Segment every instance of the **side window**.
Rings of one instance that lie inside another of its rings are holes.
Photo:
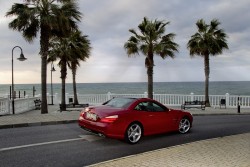
[[[147,102],[142,102],[138,104],[135,108],[135,110],[142,111],[147,111]]]
[[[161,106],[155,103],[153,103],[153,107],[154,111],[160,111],[158,112],[162,111],[166,111],[164,110],[166,109]]]

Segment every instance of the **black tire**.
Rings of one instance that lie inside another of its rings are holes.
[[[142,126],[138,123],[133,123],[129,125],[125,133],[125,138],[126,142],[130,144],[134,144],[138,143],[142,136],[143,130],[142,131]]]
[[[184,134],[188,132],[189,132],[190,128],[191,128],[191,124],[189,119],[185,117],[181,119],[179,123],[179,130],[178,128],[179,132],[180,133]]]

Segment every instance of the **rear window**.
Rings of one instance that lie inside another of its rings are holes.
[[[132,98],[114,98],[108,101],[103,104],[104,105],[117,108],[126,108],[132,104],[136,99]]]
[[[166,108],[165,107],[154,102],[150,102],[146,101],[148,102],[142,102],[138,104],[135,108],[135,110],[144,111],[159,112],[166,111]]]

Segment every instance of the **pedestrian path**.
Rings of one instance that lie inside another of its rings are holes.
[[[83,108],[74,108],[67,111],[64,111],[60,112],[59,107],[59,105],[48,105],[48,114],[41,114],[41,110],[34,110],[20,114],[10,115],[1,116],[0,119],[0,129],[3,128],[19,127],[26,126],[42,125],[51,124],[57,124],[62,123],[75,122],[78,120],[80,112]],[[185,111],[188,111],[194,115],[212,115],[239,114],[236,108],[222,109],[209,107],[204,110],[198,109],[189,109]],[[250,109],[241,109],[240,114],[250,114]]]
[[[60,112],[59,107],[59,105],[48,105],[48,114],[41,114],[41,110],[34,110],[20,114],[10,115],[1,116],[0,119],[0,129],[3,128],[23,127],[24,126],[35,126],[40,125],[53,124],[68,123],[75,122],[78,120],[80,112],[83,108],[76,108],[65,111]],[[185,110],[195,115],[218,115],[239,114],[236,108],[223,109],[210,107],[204,110],[198,109],[191,109]],[[250,109],[240,109],[240,114],[250,114]]]
[[[250,167],[250,133],[236,135],[213,139],[205,140],[166,148],[125,157],[104,162],[97,164],[91,165],[91,167],[131,167],[129,166],[138,167],[177,167],[179,166],[196,167]],[[35,126],[66,123],[77,122],[81,109],[74,109],[67,111],[59,112],[59,105],[48,105],[48,114],[41,114],[41,110],[33,110],[25,113],[12,115],[0,116],[0,129],[7,128],[11,128],[29,126]],[[226,109],[212,108],[210,107],[205,110],[195,109],[186,110],[195,115],[209,115],[240,114],[250,114],[250,109],[241,109],[239,114],[237,109],[233,108]]]
[[[79,116],[82,109],[78,108],[60,112],[59,107],[58,105],[49,105],[48,108],[48,114],[41,114],[41,110],[34,110],[27,112],[19,114],[2,116],[0,118],[0,129],[3,128],[21,127],[30,126],[44,125],[49,124],[55,124],[76,122]]]
[[[236,135],[219,138],[204,140],[176,146],[161,149],[143,153],[116,159],[96,164],[91,165],[88,167],[184,167],[182,166],[191,167],[250,167],[250,133],[246,133],[244,134]]]

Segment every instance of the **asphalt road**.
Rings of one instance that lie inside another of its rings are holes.
[[[100,137],[94,135],[79,128],[77,124],[52,125],[31,127],[8,129],[0,129],[0,166],[5,167],[26,166],[24,167],[35,166],[62,167],[66,166],[75,167],[79,167],[124,156],[130,155],[167,147],[191,142],[206,139],[231,135],[250,132],[250,115],[226,115],[222,116],[195,116],[193,127],[190,133],[186,134],[171,133],[160,135],[145,137],[136,145],[130,145],[122,141]]]

